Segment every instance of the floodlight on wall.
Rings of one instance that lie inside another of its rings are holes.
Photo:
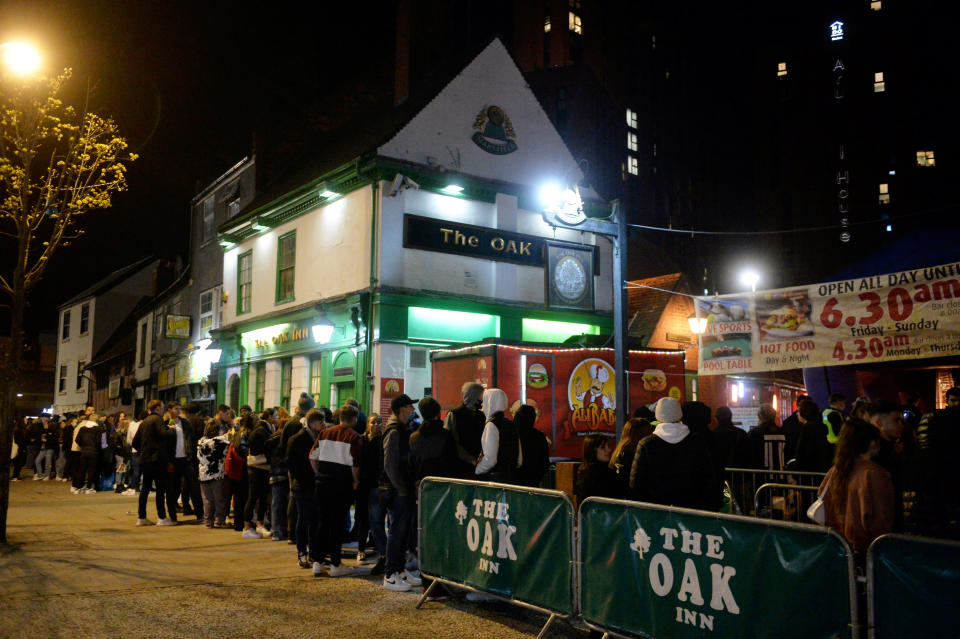
[[[462,193],[465,188],[457,184],[449,184],[440,190],[445,194],[452,195],[458,195]]]
[[[252,228],[256,231],[261,232],[270,230],[271,227],[261,223],[259,218],[256,218],[253,222]]]
[[[329,319],[324,311],[320,312],[314,323],[311,327],[311,331],[315,342],[319,344],[327,344],[331,339],[335,326]]]

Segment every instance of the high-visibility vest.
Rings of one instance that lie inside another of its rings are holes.
[[[831,408],[823,409],[822,415],[822,419],[827,428],[827,441],[832,444],[836,444],[839,439],[839,434],[834,433],[833,426],[829,419],[829,415],[832,413],[836,413],[840,417],[842,422],[843,417],[841,413],[835,409]]]

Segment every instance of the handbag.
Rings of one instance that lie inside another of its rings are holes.
[[[225,462],[225,472],[228,478],[237,481],[243,478],[243,468],[244,460],[231,442],[227,452]]]
[[[269,469],[269,462],[265,454],[259,454],[257,455],[248,455],[247,460],[247,466],[260,469]]]
[[[817,499],[809,506],[806,512],[807,517],[812,521],[821,525],[825,525],[826,513],[826,507],[823,500],[823,495],[826,494],[829,489],[829,482],[827,482],[824,487],[822,493],[818,495]]]

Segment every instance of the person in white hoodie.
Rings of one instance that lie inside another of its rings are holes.
[[[521,446],[516,426],[504,415],[507,408],[507,395],[502,389],[485,389],[482,399],[482,409],[487,418],[481,438],[482,453],[475,470],[478,479],[501,483],[515,483],[517,478],[517,469],[522,465],[523,459]]]
[[[680,403],[673,398],[665,397],[656,402],[655,417],[660,422],[656,427],[653,434],[646,437],[638,444],[630,473],[629,490],[631,498],[640,501],[664,505],[712,511],[717,511],[722,503],[722,494],[717,484],[708,445],[701,435],[691,433],[689,428],[681,422],[682,410]]]

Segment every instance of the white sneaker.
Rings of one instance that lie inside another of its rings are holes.
[[[244,530],[242,534],[242,538],[247,539],[260,539],[261,537],[259,533],[255,529],[249,528]]]
[[[175,526],[179,523],[168,518],[164,518],[157,521],[156,526]]]
[[[403,592],[409,591],[411,589],[411,585],[403,579],[402,573],[396,573],[384,577],[383,586],[387,589],[392,591]]]
[[[36,473],[33,477],[33,481],[38,481],[42,479],[43,478],[39,475],[36,475]]]
[[[331,565],[329,571],[329,575],[332,577],[338,577],[350,575],[354,573],[354,567],[341,563],[339,566],[335,566]]]
[[[129,488],[122,492],[122,495],[128,496],[132,496],[137,494],[135,489]]]
[[[44,476],[42,479],[42,481],[49,481],[50,479],[50,477],[48,476]]]
[[[256,528],[256,531],[261,538],[270,538],[271,536],[271,532],[261,526]]]
[[[319,562],[313,562],[312,567],[313,577],[319,577],[323,575],[325,570],[329,567],[327,564]]]
[[[96,494],[97,490],[93,488],[88,488],[83,490],[84,495],[85,494]]]
[[[156,525],[151,521],[147,519],[138,519],[136,523],[136,526],[140,527],[141,526],[149,526]]]
[[[80,489],[74,488],[76,487],[71,487],[70,490],[71,493],[75,495],[81,493]]]
[[[422,581],[420,577],[416,571],[405,570],[403,576],[404,580],[412,586],[422,586]]]

